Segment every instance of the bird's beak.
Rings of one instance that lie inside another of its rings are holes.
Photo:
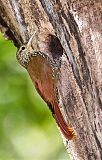
[[[29,40],[27,44],[27,50],[31,50],[30,51],[32,50],[32,46],[30,45],[32,45],[32,41],[34,37],[36,32],[35,31]]]

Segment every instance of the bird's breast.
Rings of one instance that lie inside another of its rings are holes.
[[[28,65],[27,70],[34,84],[36,83],[37,86],[40,92],[43,96],[45,100],[50,102],[53,101],[53,100],[55,96],[56,81],[54,77],[54,70],[50,61],[47,61],[49,60],[45,57],[40,55],[35,55],[37,56],[32,56],[29,64]]]

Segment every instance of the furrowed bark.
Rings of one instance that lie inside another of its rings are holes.
[[[62,107],[64,117],[73,128],[74,128],[77,135],[77,139],[73,141],[66,142],[66,147],[70,150],[72,159],[79,160],[102,160],[102,62],[101,64],[102,56],[102,1],[100,0],[74,0],[67,0],[65,1],[61,0],[57,0],[57,2],[50,0],[49,1],[45,0],[0,0],[0,29],[9,39],[13,40],[14,44],[19,48],[22,44],[27,43],[32,34],[36,31],[42,30],[45,28],[49,29],[51,34],[56,34],[60,41],[63,48],[64,48],[64,52],[61,58],[61,63],[59,80],[58,87],[59,92],[60,96],[60,103]]]

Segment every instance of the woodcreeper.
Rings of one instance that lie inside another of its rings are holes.
[[[33,34],[30,39],[26,45],[22,45],[17,53],[17,59],[20,64],[25,68],[26,68],[32,80],[34,85],[38,92],[44,100],[48,105],[51,111],[53,116],[55,119],[58,126],[63,134],[67,140],[70,140],[74,138],[75,136],[75,134],[72,128],[69,127],[67,123],[66,123],[60,110],[57,94],[57,81],[56,75],[58,71],[58,67],[56,66],[56,62],[54,62],[52,58],[47,54],[46,54],[40,50],[39,49],[40,47],[38,49],[38,51],[35,51],[32,46],[32,41],[34,37],[35,34]],[[44,34],[43,37],[45,36],[45,42],[43,39],[43,45],[40,44],[39,46],[40,46],[44,48],[45,46],[45,51],[54,46],[55,46],[57,51],[58,51],[57,47],[58,47],[62,44],[59,44],[61,42],[54,41],[53,40],[53,45],[51,44],[52,42],[49,42],[48,44],[49,39],[49,35],[50,37],[52,36],[48,34],[46,37]],[[54,49],[52,49],[52,52],[54,52]],[[40,42],[42,39],[41,37]],[[56,44],[54,44],[54,43],[58,43]],[[53,39],[53,36],[52,37]]]

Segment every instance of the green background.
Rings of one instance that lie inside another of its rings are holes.
[[[41,98],[40,98],[35,90],[33,85],[25,69],[19,65],[16,59],[16,50],[17,50],[11,42],[4,39],[0,33],[0,160],[68,160],[68,156],[65,149],[61,138],[55,122],[47,106]]]

